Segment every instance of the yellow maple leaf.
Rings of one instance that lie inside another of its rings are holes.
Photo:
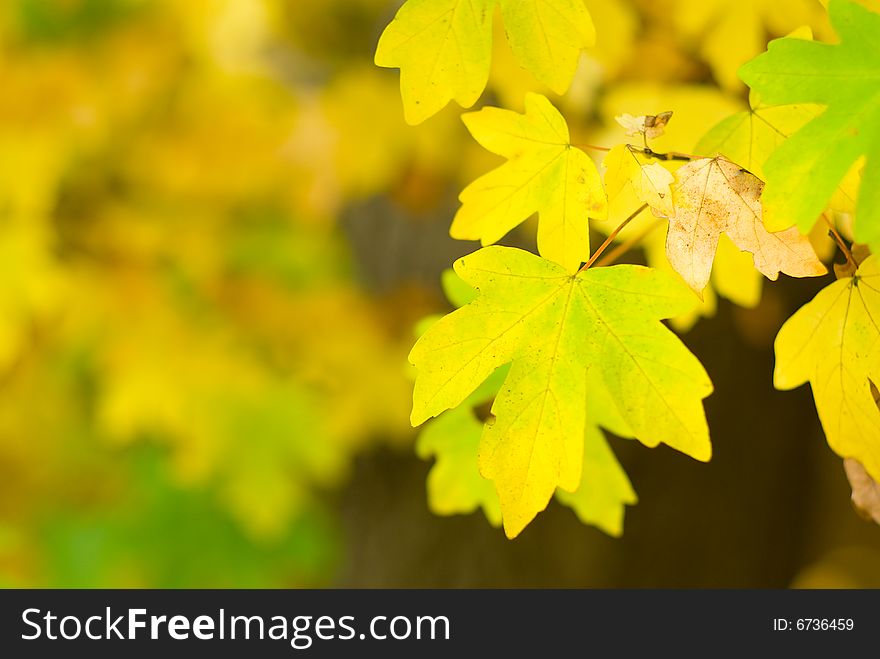
[[[524,115],[496,108],[485,108],[479,112],[464,115],[463,119],[473,136],[487,149],[508,159],[506,163],[473,182],[460,195],[462,205],[453,220],[449,235],[457,239],[481,241],[483,245],[494,243],[536,211],[539,215],[537,245],[541,255],[562,265],[573,273],[589,256],[588,217],[603,218],[606,212],[607,202],[598,171],[592,160],[582,151],[571,144],[566,121],[546,97],[530,93],[526,98],[526,111]]]
[[[478,464],[478,449],[484,425],[477,419],[472,410],[466,403],[459,407],[444,413],[430,423],[420,435],[416,448],[419,457],[425,459],[433,456],[437,459],[428,476],[427,487],[429,506],[434,513],[439,515],[468,514],[481,506],[488,521],[496,527],[501,525],[501,508],[497,493],[491,481],[480,475]]]
[[[376,49],[375,60],[377,66],[401,69],[400,87],[407,123],[417,124],[436,113],[453,99],[463,107],[471,107],[487,84],[491,57],[492,23],[495,7],[500,5],[510,47],[519,63],[559,95],[570,85],[581,50],[595,43],[595,30],[590,16],[581,0],[408,0],[382,34]]]
[[[783,325],[775,341],[776,364],[774,374],[774,385],[779,389],[792,389],[807,382],[811,384],[817,409],[829,446],[842,458],[853,458],[859,461],[875,481],[880,479],[880,413],[872,392],[872,384],[880,383],[880,327],[876,324],[880,314],[880,262],[876,256],[869,256],[851,277],[842,278],[820,291],[815,298],[800,309]]]
[[[418,371],[414,390],[411,420],[415,426],[462,403],[486,378],[506,363],[511,365],[482,436],[479,451],[480,474],[496,482],[506,535],[513,538],[546,506],[557,487],[573,492],[582,485],[583,436],[587,423],[598,424],[651,446],[664,442],[702,461],[710,459],[711,448],[701,402],[713,389],[701,365],[660,321],[689,308],[693,297],[679,280],[652,269],[629,265],[586,269],[573,276],[556,264],[521,250],[493,245],[456,261],[456,272],[479,293],[473,301],[437,322],[418,340],[408,358]]]
[[[622,534],[625,505],[634,505],[637,501],[637,496],[625,472],[611,450],[600,428],[588,424],[586,429],[581,484],[575,492],[568,492],[560,487],[556,493],[557,500],[573,509],[580,520],[584,523],[594,525],[610,535],[618,537]]]

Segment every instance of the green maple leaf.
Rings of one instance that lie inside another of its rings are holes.
[[[545,96],[529,93],[525,100],[525,114],[489,107],[463,116],[463,120],[476,140],[487,149],[508,159],[506,163],[479,178],[464,189],[459,197],[463,204],[454,217],[450,232],[452,237],[465,240],[480,240],[484,246],[493,243],[537,211],[539,215],[537,244],[540,255],[557,262],[573,272],[589,257],[589,239],[588,216],[601,219],[607,211],[607,201],[596,165],[583,151],[571,145],[567,124],[562,116]]]
[[[870,386],[880,384],[880,265],[877,256],[870,256],[860,266],[853,277],[840,279],[819,292],[814,299],[799,310],[783,325],[775,341],[776,363],[773,383],[780,389],[791,389],[810,381],[818,413],[831,448],[842,457],[859,460],[875,480],[880,480],[880,414]]]
[[[546,505],[557,487],[574,493],[581,485],[585,429],[597,423],[622,436],[635,437],[650,447],[663,442],[698,459],[709,460],[711,450],[702,401],[713,389],[701,364],[659,320],[677,315],[692,307],[695,299],[685,286],[671,275],[639,266],[624,265],[590,269],[572,275],[561,266],[521,250],[495,246],[478,251],[456,262],[455,271],[479,293],[472,302],[438,321],[418,341],[408,357],[417,370],[411,421],[416,425],[462,403],[494,371],[509,362],[511,368],[492,406],[493,420],[485,425],[479,448],[479,472],[496,483],[506,535],[514,538]]]
[[[374,57],[377,66],[401,69],[401,90],[406,121],[417,125],[437,112],[453,99],[463,107],[470,107],[479,97],[487,83],[491,57],[493,12],[499,4],[512,51],[522,66],[558,94],[564,93],[573,77],[581,50],[595,43],[595,28],[582,0],[408,0],[382,34]]]
[[[740,68],[740,77],[769,104],[815,103],[827,106],[824,112],[795,133],[773,152],[764,165],[767,185],[762,200],[767,216],[774,217],[773,226],[778,226],[784,220],[797,225],[803,233],[809,230],[852,165],[862,154],[867,158],[857,201],[855,239],[880,249],[880,39],[880,15],[851,2],[831,0],[828,12],[842,43],[833,45],[793,38],[785,38],[771,41],[768,51]]]

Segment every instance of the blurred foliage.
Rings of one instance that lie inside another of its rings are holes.
[[[345,199],[387,187],[404,162],[344,166],[336,140],[345,137],[340,105],[377,94],[355,79],[304,76],[284,35],[302,33],[313,18],[283,3],[24,0],[5,4],[0,15],[4,46],[0,63],[5,89],[0,107],[0,249],[3,253],[0,340],[2,374],[0,580],[10,585],[258,586],[327,584],[339,555],[339,530],[328,510],[327,491],[343,482],[352,454],[373,440],[408,441],[408,387],[403,364],[409,339],[407,304],[399,315],[353,280],[350,250],[331,222]],[[306,180],[323,184],[313,195]],[[375,142],[364,147],[382,159]],[[404,137],[400,149],[416,148]],[[313,144],[296,137],[307,131]]]
[[[431,260],[405,243],[394,253],[375,238],[344,229],[341,218],[378,199],[424,232],[432,212],[447,226],[455,207],[450,194],[501,162],[470,139],[453,106],[415,128],[404,123],[396,73],[371,65],[378,36],[401,3],[390,0],[8,0],[0,4],[0,456],[0,586],[318,586],[336,583],[347,552],[359,539],[345,536],[337,497],[356,455],[380,444],[411,449],[411,386],[405,364],[416,319],[445,308],[435,280],[391,267],[393,287],[373,286],[369,260]],[[769,1],[749,0],[748,39],[739,42],[726,0],[584,0],[597,26],[597,47],[583,54],[570,91],[553,99],[569,120],[573,140],[611,145],[623,140],[613,115],[676,111],[661,148],[688,150],[709,126],[748,103],[731,73],[767,41],[809,21],[818,37],[827,29],[818,2],[791,0],[792,14]],[[521,112],[525,91],[549,92],[518,67],[505,39],[495,38],[489,84],[482,100]],[[734,47],[718,60],[719,41]],[[757,289],[745,302],[758,304]]]

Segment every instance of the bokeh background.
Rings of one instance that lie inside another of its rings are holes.
[[[401,3],[383,0],[9,0],[0,4],[0,585],[9,587],[584,586],[880,586],[880,529],[855,515],[841,463],[826,446],[808,388],[783,393],[772,390],[772,340],[782,321],[830,280],[781,281],[767,286],[752,309],[720,299],[706,318],[681,323],[684,339],[705,365],[717,388],[705,404],[716,451],[708,466],[671,451],[611,440],[640,497],[617,540],[583,524],[555,502],[512,542],[479,513],[443,518],[430,513],[424,487],[430,462],[416,458],[408,420],[411,386],[406,357],[419,318],[449,309],[438,286],[441,271],[476,246],[447,238],[461,187],[498,162],[472,142],[453,106],[416,128],[404,124],[395,71],[374,68],[371,57],[379,34]],[[820,2],[805,0],[586,0],[598,28],[598,48],[584,55],[572,89],[556,102],[579,137],[609,147],[626,139],[612,116],[674,110],[667,144],[685,152],[719,119],[746,106],[746,93],[734,72],[774,37],[808,23],[819,37],[830,37]],[[516,66],[499,29],[489,87],[481,102],[521,110],[525,90],[546,91]],[[507,242],[531,246],[535,228],[528,225]]]

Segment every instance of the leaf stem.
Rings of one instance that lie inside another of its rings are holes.
[[[690,161],[700,159],[704,157],[697,155],[674,151],[666,152],[657,152],[653,150],[646,144],[643,146],[629,144],[625,145],[632,150],[641,153],[647,157],[660,160],[673,161]],[[585,143],[573,143],[570,145],[582,149],[587,149],[605,152],[613,150],[609,147]]]
[[[849,247],[846,244],[844,240],[834,225],[827,216],[827,215],[824,211],[821,216],[829,228],[829,234],[835,241],[846,259],[846,261],[854,267],[858,267]]]
[[[580,268],[579,273],[591,267],[621,231],[639,214],[649,206],[647,204],[643,204],[632,213],[612,231],[606,239],[594,253],[586,263]]]
[[[662,224],[663,220],[658,220],[647,226],[635,236],[620,244],[606,254],[593,265],[598,267],[605,266],[613,264],[618,258],[635,247],[646,237]]]
[[[607,152],[611,151],[611,148],[602,146],[584,143],[571,144],[571,146],[583,149],[588,149],[600,151]]]

